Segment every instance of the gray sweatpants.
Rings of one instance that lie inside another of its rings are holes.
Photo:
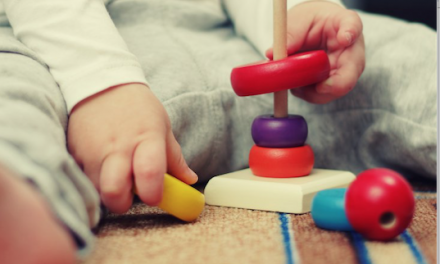
[[[247,167],[248,152],[253,144],[249,127],[257,115],[272,113],[272,94],[241,98],[236,96],[230,86],[229,75],[232,67],[262,59],[261,55],[245,40],[236,35],[224,11],[214,1],[150,0],[141,1],[120,0],[110,3],[108,9],[117,27],[131,50],[139,59],[153,91],[163,103],[170,117],[175,135],[191,168],[199,174],[201,181],[208,181],[212,176]],[[381,16],[361,13],[366,41],[367,66],[355,89],[347,96],[326,105],[313,105],[290,96],[289,113],[304,115],[309,125],[308,143],[314,149],[316,161],[315,167],[346,170],[356,173],[371,167],[389,167],[409,177],[436,178],[437,99],[436,80],[436,35],[434,31],[420,24],[412,24]],[[80,256],[87,255],[94,239],[90,229],[99,219],[99,198],[93,187],[66,151],[65,132],[68,118],[62,96],[46,65],[31,51],[14,38],[10,27],[5,23],[0,28],[0,162],[35,185],[47,199],[60,220],[72,231],[77,242]]]

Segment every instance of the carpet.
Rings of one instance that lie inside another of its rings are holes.
[[[356,232],[340,232],[323,230],[316,227],[309,213],[299,215],[210,206],[206,206],[201,216],[194,223],[185,223],[165,213],[159,209],[150,207],[138,202],[124,215],[107,215],[96,230],[97,241],[94,253],[82,264],[116,264],[146,263],[157,264],[168,263],[191,264],[227,264],[231,263],[250,264],[285,264],[302,263],[349,264],[354,263],[371,264],[432,264],[437,263],[437,196],[434,182],[429,186],[417,184],[413,187],[416,201],[415,215],[408,229],[397,238],[388,242],[366,241]]]

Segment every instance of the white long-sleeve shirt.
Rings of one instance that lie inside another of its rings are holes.
[[[123,39],[119,34],[105,7],[109,0],[0,0],[0,22],[7,17],[16,37],[39,56],[48,66],[52,75],[57,82],[63,94],[69,113],[76,104],[88,97],[113,86],[128,83],[143,83],[148,85],[140,65],[136,58],[128,49]],[[272,0],[224,0],[225,6],[236,28],[237,32],[245,37],[262,53],[272,45],[272,40],[265,37],[272,34]],[[288,0],[288,9],[293,6],[307,0]],[[328,0],[339,4],[340,0]]]

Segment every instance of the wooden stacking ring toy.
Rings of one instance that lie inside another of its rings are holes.
[[[266,148],[255,145],[250,149],[249,160],[249,167],[254,175],[263,177],[280,178],[287,178],[305,176],[309,174],[313,168],[314,162],[314,154],[312,148],[308,145],[292,148]]]
[[[273,115],[263,115],[258,117],[253,121],[251,130],[252,138],[257,146],[269,148],[287,148],[303,146],[307,138],[308,131],[306,119],[299,115],[289,115],[284,118],[274,118]]]
[[[240,96],[249,96],[269,93],[301,87],[309,85],[323,81],[329,77],[330,65],[328,57],[324,51],[319,50],[301,53],[278,60],[267,60],[241,66],[234,68],[231,74],[231,84],[236,94]]]

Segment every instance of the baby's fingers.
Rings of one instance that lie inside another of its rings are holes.
[[[131,193],[132,185],[131,157],[122,153],[112,153],[105,158],[102,164],[100,175],[100,190],[101,198],[104,204],[111,211],[115,213],[124,213],[129,209],[132,203],[133,194]]]
[[[309,86],[303,87],[292,89],[291,88],[291,93],[295,96],[304,100],[310,103],[319,104],[324,104],[332,101],[336,99],[337,99],[337,97],[331,94],[322,94],[317,92],[316,90],[316,86],[315,85],[311,85]]]
[[[362,22],[359,16],[356,12],[349,10],[344,10],[344,15],[338,20],[336,20],[339,25],[339,29],[337,35],[337,40],[343,47],[347,47],[351,45],[356,42],[358,38],[362,36],[362,32],[363,28]]]
[[[133,160],[134,180],[139,198],[145,203],[152,206],[159,204],[162,199],[164,174],[166,173],[166,165],[167,167],[166,157],[165,136],[159,133],[155,134],[150,134],[148,138],[140,142],[135,149]]]
[[[330,54],[329,58],[331,62],[332,68],[329,79],[316,85],[316,91],[321,94],[331,94],[337,97],[340,97],[345,95],[353,89],[364,69],[365,65],[365,56],[363,38],[362,35],[354,45],[344,50],[339,54]]]

